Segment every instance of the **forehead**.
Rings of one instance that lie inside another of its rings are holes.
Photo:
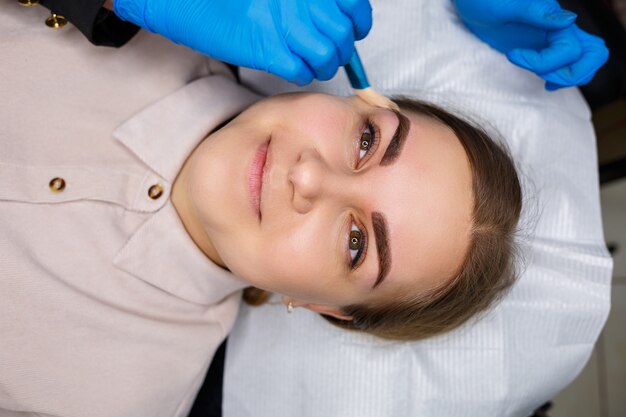
[[[389,275],[388,288],[407,288],[425,290],[435,287],[454,275],[462,263],[468,246],[473,204],[472,177],[470,164],[463,147],[451,129],[430,117],[407,112],[403,112],[412,122],[402,154],[394,165],[377,168],[380,183],[377,187],[374,202],[375,210],[383,212],[387,218],[392,259],[392,265]]]

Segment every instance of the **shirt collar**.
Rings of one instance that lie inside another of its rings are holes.
[[[223,76],[211,76],[196,80],[143,110],[124,123],[114,131],[113,136],[133,153],[146,165],[169,183],[167,187],[168,191],[186,159],[201,140],[220,124],[239,113],[261,97]],[[114,263],[117,267],[144,281],[178,297],[197,304],[208,305],[216,303],[233,292],[248,285],[212,262],[191,240],[168,197],[167,202],[152,216],[139,227],[116,255]]]

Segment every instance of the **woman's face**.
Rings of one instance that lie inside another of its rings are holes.
[[[401,294],[420,292],[434,287],[453,276],[463,260],[468,244],[473,200],[470,165],[461,144],[450,129],[427,117],[414,114],[397,114],[390,110],[371,107],[356,97],[344,98],[321,94],[289,94],[269,98],[255,104],[205,140],[190,158],[189,191],[192,204],[205,232],[219,257],[215,260],[256,287],[284,294],[301,302],[336,307],[391,299]]]

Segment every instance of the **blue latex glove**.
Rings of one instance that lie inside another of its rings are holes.
[[[121,18],[131,22],[149,31],[158,33],[173,41],[215,58],[232,64],[270,72],[292,82],[302,85],[309,83],[312,79],[327,80],[333,77],[339,67],[347,63],[354,50],[354,42],[363,38],[368,34],[372,24],[372,10],[368,0],[114,0],[114,11]]]
[[[556,0],[453,0],[463,22],[476,36],[507,56],[512,63],[535,73],[546,81],[545,88],[551,90],[589,83],[596,72],[608,60],[608,51],[602,39],[587,33],[574,24],[576,14],[562,9]]]

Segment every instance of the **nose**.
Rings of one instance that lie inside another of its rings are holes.
[[[311,210],[315,203],[323,193],[324,185],[327,180],[328,168],[318,153],[314,150],[305,150],[299,156],[297,161],[290,169],[288,173],[288,179],[293,187],[293,205],[296,211],[303,214]]]

